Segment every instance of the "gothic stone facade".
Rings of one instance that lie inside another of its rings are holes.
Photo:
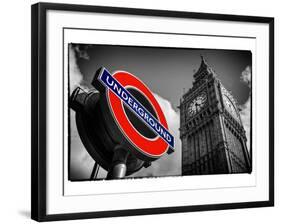
[[[193,87],[181,98],[180,107],[180,136],[182,143],[182,175],[218,174],[241,173],[251,173],[251,162],[245,141],[247,141],[244,128],[243,128],[237,104],[230,92],[225,89],[221,82],[216,76],[213,70],[208,66],[203,57],[200,67],[194,75]]]

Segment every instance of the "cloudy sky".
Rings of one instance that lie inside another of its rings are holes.
[[[251,69],[252,59],[251,52],[247,51],[238,51],[207,49],[185,49],[163,48],[115,46],[107,45],[91,45],[71,44],[69,47],[69,83],[71,92],[77,86],[81,86],[86,89],[92,88],[91,83],[95,72],[99,67],[104,66],[111,72],[118,70],[125,70],[139,77],[154,93],[156,98],[163,109],[168,123],[169,129],[176,139],[175,153],[164,156],[155,162],[148,168],[144,168],[131,176],[160,176],[181,175],[181,144],[178,131],[179,125],[179,112],[177,108],[179,104],[179,100],[183,93],[192,87],[193,77],[194,72],[199,68],[201,62],[200,55],[203,55],[207,62],[217,74],[219,78],[227,89],[231,90],[241,109],[241,117],[249,140],[250,134],[250,99]],[[91,173],[94,162],[85,149],[78,135],[74,118],[74,112],[70,110],[71,134],[70,167],[70,178],[74,180],[84,179],[88,179]],[[102,170],[99,173],[99,177],[104,177],[107,173]]]

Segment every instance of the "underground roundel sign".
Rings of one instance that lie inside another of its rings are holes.
[[[103,95],[101,98],[102,104],[104,104],[106,108],[103,112],[110,114],[105,120],[110,120],[111,116],[118,130],[111,129],[116,133],[112,133],[113,138],[118,136],[119,131],[125,140],[132,147],[128,147],[141,159],[146,160],[157,159],[165,153],[173,152],[174,144],[174,138],[168,129],[167,121],[161,108],[150,89],[139,79],[131,73],[123,71],[118,71],[111,75],[105,68],[100,68],[96,74],[94,79],[93,84]]]

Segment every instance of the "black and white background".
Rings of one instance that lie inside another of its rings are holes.
[[[143,168],[139,171],[129,176],[132,177],[143,177],[180,176],[182,167],[181,160],[182,155],[181,144],[179,137],[179,111],[177,107],[184,92],[191,88],[194,80],[193,75],[199,68],[201,61],[200,55],[203,55],[210,67],[217,73],[218,77],[226,88],[232,92],[239,105],[241,117],[248,141],[246,147],[250,150],[251,119],[251,95],[252,55],[251,51],[212,49],[199,49],[143,47],[106,45],[83,44],[73,43],[69,45],[69,76],[70,94],[77,85],[86,90],[93,88],[91,82],[96,71],[99,67],[104,66],[111,72],[119,70],[127,71],[135,75],[139,78],[152,90],[166,117],[169,129],[175,138],[175,152],[170,155],[165,155],[155,162],[148,168]],[[85,149],[78,134],[75,121],[74,111],[70,109],[70,134],[71,138],[70,151],[70,180],[88,180],[91,174],[94,162]],[[100,168],[97,178],[106,178],[106,171]]]

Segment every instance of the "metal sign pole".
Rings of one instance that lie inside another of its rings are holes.
[[[114,153],[111,165],[106,179],[121,179],[125,177],[126,175],[127,167],[126,162],[127,164],[127,160],[129,153],[130,152],[122,147],[123,146],[117,145],[114,149]]]
[[[97,177],[100,165],[99,167],[99,165],[96,161],[95,163],[91,174],[90,180],[95,180]]]

